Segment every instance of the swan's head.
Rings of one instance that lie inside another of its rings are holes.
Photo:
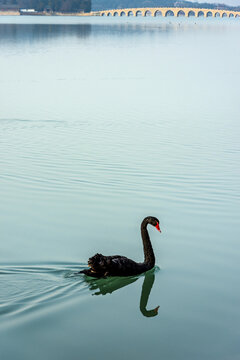
[[[155,227],[160,233],[161,231],[159,224],[160,224],[159,220],[155,217],[150,216],[146,218],[147,222],[148,223]]]

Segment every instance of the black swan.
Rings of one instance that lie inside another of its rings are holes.
[[[159,221],[156,217],[148,216],[142,221],[141,228],[141,232],[143,244],[144,256],[144,263],[138,263],[126,257],[118,255],[109,256],[105,256],[101,254],[97,254],[92,257],[88,259],[88,265],[91,269],[85,269],[79,272],[86,275],[97,278],[105,277],[110,276],[128,276],[137,275],[147,271],[153,268],[155,264],[155,258],[150,239],[147,229],[147,225],[150,224],[156,228],[160,233]]]

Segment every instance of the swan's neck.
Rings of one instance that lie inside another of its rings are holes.
[[[155,264],[155,258],[149,235],[147,229],[147,222],[143,221],[141,225],[141,232],[143,244],[144,256],[144,263],[147,264],[151,269]]]

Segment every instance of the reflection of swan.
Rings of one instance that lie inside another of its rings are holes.
[[[159,221],[156,217],[148,216],[142,221],[141,228],[141,232],[143,245],[144,255],[144,263],[138,263],[124,256],[117,255],[109,256],[105,256],[101,254],[97,254],[90,258],[89,257],[88,264],[91,269],[85,269],[79,272],[92,277],[98,278],[110,276],[134,276],[145,272],[153,268],[155,264],[155,258],[150,239],[147,228],[147,225],[150,224],[155,227],[159,231],[161,232],[159,225]]]
[[[94,291],[93,295],[104,295],[109,294],[125,286],[129,285],[139,279],[139,277],[110,277],[106,279],[94,279],[86,278],[85,280],[88,284],[90,290],[99,290],[95,292]],[[158,313],[159,306],[151,310],[146,309],[151,290],[154,283],[155,277],[154,273],[155,269],[145,272],[140,301],[140,310],[143,315],[147,317],[155,317]]]
[[[92,290],[98,290],[96,289],[100,290],[96,292],[92,295],[103,295],[110,294],[115,291],[130,284],[134,282],[139,278],[137,277],[110,277],[106,279],[92,279],[86,278],[86,280],[89,285],[89,289]]]
[[[160,306],[158,306],[155,308],[151,310],[148,310],[146,309],[150,293],[155,280],[155,276],[154,271],[148,271],[145,275],[144,281],[142,287],[142,291],[140,301],[140,310],[144,316],[149,317],[153,317],[157,315],[158,314],[158,310]]]

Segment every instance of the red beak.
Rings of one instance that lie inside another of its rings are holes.
[[[158,222],[156,226],[155,226],[157,230],[161,233],[161,230]]]

